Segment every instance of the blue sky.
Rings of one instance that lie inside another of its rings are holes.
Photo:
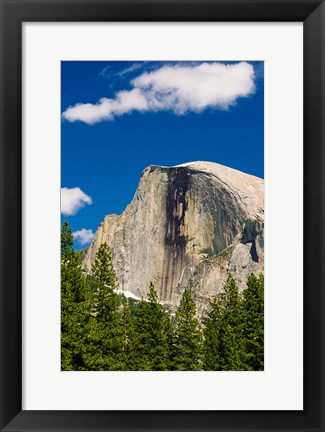
[[[67,219],[75,232],[76,248],[85,248],[106,214],[120,214],[133,198],[142,170],[150,164],[170,166],[198,160],[215,162],[264,178],[264,62],[237,61],[231,62],[139,62],[89,62],[63,61],[61,65],[61,107],[62,113],[61,136],[61,176],[62,196],[61,200],[62,220]]]

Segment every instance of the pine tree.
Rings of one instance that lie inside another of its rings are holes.
[[[61,370],[84,370],[84,365],[82,353],[83,351],[83,341],[87,316],[87,306],[85,296],[85,279],[82,273],[80,260],[78,255],[73,248],[73,237],[71,228],[66,220],[62,225],[61,240]]]
[[[237,285],[233,277],[229,274],[222,291],[218,294],[216,299],[210,303],[210,310],[204,320],[205,329],[204,332],[205,339],[204,348],[204,368],[207,370],[220,370],[237,371],[246,369],[242,360],[242,353],[241,318],[241,307],[240,298]]]
[[[250,274],[247,281],[247,289],[244,290],[242,298],[242,339],[243,349],[242,358],[247,370],[260,371],[264,371],[264,277],[262,273],[258,278],[254,274]]]
[[[137,311],[134,322],[135,326],[134,345],[135,356],[133,370],[160,371],[169,370],[168,334],[166,332],[169,326],[169,316],[162,306],[158,301],[158,297],[153,284],[150,282],[148,298],[147,300],[142,299],[138,304]]]
[[[190,286],[184,290],[181,301],[176,313],[174,327],[174,338],[172,354],[172,366],[174,370],[185,371],[193,371],[202,370],[202,333],[198,319],[196,317],[196,309],[194,301],[191,294],[191,283]]]
[[[210,308],[206,315],[203,319],[204,329],[203,331],[204,335],[203,362],[203,366],[204,370],[209,371],[217,371],[221,370],[221,351],[219,348],[219,331],[221,324],[222,316],[217,296],[210,303]]]
[[[113,267],[112,254],[110,249],[107,243],[103,243],[99,248],[98,252],[96,254],[95,261],[92,267],[92,272],[96,280],[100,282],[105,285],[105,287],[111,292],[115,290],[118,286],[116,274]]]
[[[136,353],[134,347],[135,331],[133,318],[130,306],[130,303],[127,298],[124,297],[122,300],[122,305],[120,311],[120,323],[122,331],[122,336],[121,357],[121,370],[127,371],[134,370],[133,367],[135,360]],[[133,308],[137,307],[132,303]]]
[[[102,320],[112,325],[112,321],[115,316],[120,305],[120,296],[114,292],[117,289],[118,285],[116,274],[113,267],[112,258],[112,254],[107,243],[103,243],[96,254],[95,261],[92,267],[92,273],[95,280],[93,291],[93,297],[91,315],[97,319],[97,321]]]
[[[108,245],[104,242],[100,247],[96,255],[95,261],[92,267],[92,281],[91,285],[93,290],[90,302],[90,316],[87,328],[87,343],[85,347],[84,354],[85,363],[88,370],[121,370],[121,355],[123,334],[120,321],[120,314],[119,310],[121,304],[119,295],[114,292],[118,285],[117,279],[112,262],[112,255]]]
[[[240,358],[241,347],[240,338],[240,322],[241,318],[240,313],[240,299],[236,282],[234,278],[230,274],[219,297],[219,301],[221,305],[222,321],[219,330],[219,339],[220,337],[219,349],[223,353],[221,364],[222,370],[229,370],[231,371],[242,370],[242,366]]]
[[[67,220],[65,220],[62,226],[61,231],[61,261],[63,262],[67,259],[69,252],[70,254],[73,250],[73,245],[74,241],[73,239],[72,230]]]

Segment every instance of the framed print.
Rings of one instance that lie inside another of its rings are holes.
[[[1,430],[278,430],[324,430],[324,331],[323,226],[324,210],[324,1],[300,1],[168,2],[55,1],[18,2],[1,0]]]

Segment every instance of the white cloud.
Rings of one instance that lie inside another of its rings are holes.
[[[87,204],[90,205],[92,204],[92,198],[84,193],[79,187],[72,188],[68,188],[64,187],[65,188],[61,188],[61,213],[66,216],[74,215],[83,207]]]
[[[148,104],[145,97],[141,93],[139,89],[135,88],[130,91],[122,91],[118,93],[116,98],[114,102],[115,102],[113,115],[119,115],[124,114],[133,110],[144,111],[148,109]]]
[[[108,78],[112,77],[113,74],[111,69],[109,65],[105,67],[98,75],[98,77],[104,78]]]
[[[232,65],[228,65],[217,63],[203,63],[197,66],[163,67],[156,71],[142,74],[131,82],[135,87],[140,88],[145,95],[151,108],[161,110],[172,110],[181,115],[187,111],[201,111],[209,107],[223,109],[228,109],[231,105],[235,104],[238,98],[247,96],[254,91],[254,70],[252,65],[244,62]]]
[[[77,104],[73,107],[69,107],[63,114],[63,118],[71,122],[78,121],[76,120],[82,121],[88,124],[91,124],[105,120],[112,120],[117,115],[121,115],[134,110],[140,111],[144,111],[148,109],[148,105],[146,99],[140,92],[140,90],[135,88],[130,91],[122,91],[117,94],[115,99],[102,98],[97,104]]]
[[[169,110],[178,115],[184,114],[189,111],[200,112],[208,108],[227,110],[231,106],[235,105],[238,98],[250,96],[255,90],[253,66],[245,62],[227,65],[216,62],[212,63],[202,63],[198,65],[168,65],[151,72],[145,72],[131,81],[132,89],[118,92],[114,99],[103,98],[96,104],[78,104],[71,106],[63,113],[62,117],[71,122],[79,120],[91,124],[105,120],[111,120],[116,116],[122,115],[132,111],[164,111]]]
[[[131,66],[124,69],[117,73],[117,75],[121,77],[125,75],[129,74],[141,68],[142,68],[142,63],[133,63]]]
[[[73,232],[73,236],[76,241],[77,241],[82,245],[86,245],[90,243],[94,237],[94,232],[90,229],[89,229],[81,228],[83,229]]]

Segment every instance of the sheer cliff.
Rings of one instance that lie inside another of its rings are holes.
[[[199,311],[203,309],[208,299],[220,290],[228,271],[234,275],[239,285],[240,289],[244,288],[247,276],[250,272],[259,273],[264,270],[264,180],[212,162],[194,162],[173,167],[151,166],[144,169],[133,200],[121,215],[108,215],[100,225],[84,259],[84,266],[89,272],[100,243],[106,242],[110,245],[113,255],[113,262],[119,281],[119,288],[124,291],[129,291],[140,297],[147,293],[149,283],[153,282],[162,302],[174,309],[178,304],[182,291],[191,278],[194,293]]]

